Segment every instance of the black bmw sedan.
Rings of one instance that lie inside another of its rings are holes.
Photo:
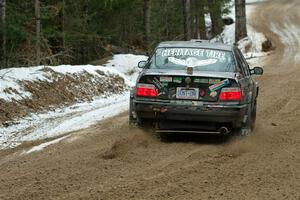
[[[239,49],[235,46],[218,43],[212,43],[202,40],[194,40],[190,41],[178,41],[162,42],[155,48],[154,52],[147,61],[142,61],[137,65],[143,69],[136,82],[136,86],[131,90],[130,99],[129,121],[141,126],[148,122],[156,123],[158,132],[177,132],[198,133],[226,135],[236,131],[242,134],[248,133],[254,128],[256,116],[256,109],[259,87],[257,82],[253,79],[253,75],[259,75],[263,74],[263,69],[259,67],[251,69]]]

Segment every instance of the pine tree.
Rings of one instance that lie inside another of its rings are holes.
[[[212,37],[214,37],[218,35],[222,32],[224,24],[223,25],[222,16],[222,8],[224,4],[224,2],[219,0],[211,0],[208,2],[208,6],[211,20],[212,25],[211,29]]]

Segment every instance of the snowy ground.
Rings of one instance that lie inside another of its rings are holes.
[[[94,101],[85,103],[79,103],[72,106],[45,113],[33,114],[25,118],[15,122],[17,124],[5,128],[1,128],[0,143],[0,149],[16,147],[23,142],[59,136],[65,133],[81,129],[86,128],[100,120],[116,115],[127,110],[128,108],[129,92],[124,92],[123,94],[113,95],[109,97],[97,97]]]

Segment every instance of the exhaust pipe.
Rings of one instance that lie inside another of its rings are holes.
[[[227,127],[220,127],[218,130],[219,133],[223,135],[226,135],[230,132]]]

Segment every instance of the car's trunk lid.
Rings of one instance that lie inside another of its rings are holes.
[[[166,73],[160,71],[158,72],[149,72],[141,76],[138,82],[140,83],[151,84],[155,85],[157,92],[157,99],[168,100],[185,100],[204,101],[208,101],[212,102],[217,101],[222,88],[225,87],[236,87],[237,83],[234,78],[236,74],[232,73],[194,73],[190,75],[182,73],[177,70],[175,71],[170,71]]]

